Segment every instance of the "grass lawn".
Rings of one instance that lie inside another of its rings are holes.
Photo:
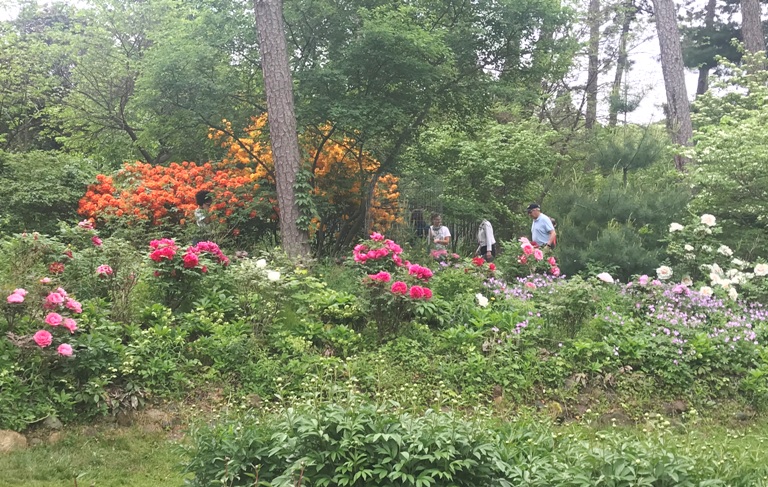
[[[32,447],[26,450],[0,456],[0,486],[49,487],[76,486],[83,487],[100,487],[117,486],[148,487],[183,486],[183,478],[179,466],[182,457],[175,442],[169,440],[164,432],[154,433],[145,433],[135,429],[121,429],[100,426],[80,429],[63,433],[61,440],[55,444]]]

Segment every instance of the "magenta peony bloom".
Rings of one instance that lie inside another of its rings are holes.
[[[12,304],[21,303],[24,301],[24,296],[15,292],[13,293],[7,297],[7,302]]]
[[[67,293],[64,289],[60,287],[58,288],[54,291],[58,293],[65,298],[69,295]]]
[[[62,323],[62,326],[69,330],[72,335],[78,328],[75,320],[71,318],[65,318]]]
[[[422,289],[424,298],[427,299],[431,299],[433,296],[431,289],[424,287]]]
[[[379,273],[370,275],[369,276],[372,280],[384,283],[390,282],[391,280],[391,274],[385,271],[380,271]]]
[[[68,344],[61,344],[57,349],[57,351],[60,355],[65,356],[70,356],[73,354],[73,350],[71,346]]]
[[[102,240],[97,236],[93,236],[91,239],[92,243],[97,247],[103,246],[102,245]]]
[[[553,267],[551,268],[551,272],[555,277],[560,276],[561,272],[559,268],[560,267]]]
[[[62,323],[63,319],[63,318],[60,314],[56,313],[49,313],[46,317],[44,321],[48,324],[52,326],[58,326]]]
[[[187,252],[183,257],[184,267],[187,268],[192,268],[196,267],[199,263],[199,258],[195,253]]]
[[[396,294],[400,294],[405,295],[408,289],[406,283],[401,281],[397,281],[392,284],[391,288],[391,292],[395,293]]]
[[[423,288],[415,285],[411,287],[410,292],[410,297],[413,299],[421,299],[424,295]]]
[[[45,330],[40,330],[34,334],[33,338],[36,344],[41,347],[45,347],[49,346],[52,342],[52,337],[51,333]]]
[[[525,255],[531,255],[534,251],[534,250],[533,246],[529,243],[526,243],[521,246],[522,250]]]
[[[384,240],[384,236],[378,232],[375,232],[370,235],[371,240],[378,241],[382,241]]]

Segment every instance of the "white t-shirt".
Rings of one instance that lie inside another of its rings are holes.
[[[447,237],[451,237],[450,231],[446,226],[442,226],[436,229],[434,226],[430,226],[429,229],[428,236],[430,245],[436,249],[445,249],[446,246],[442,244],[435,244],[433,240],[438,239],[442,240]]]

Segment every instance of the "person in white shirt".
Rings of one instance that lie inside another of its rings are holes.
[[[450,241],[451,235],[449,229],[445,226],[442,225],[442,219],[440,214],[434,213],[431,216],[432,225],[429,227],[428,236],[430,248],[437,250],[445,250]]]
[[[496,255],[496,243],[492,225],[487,219],[483,219],[479,226],[477,235],[478,247],[475,254],[484,258],[486,262],[492,262]]]

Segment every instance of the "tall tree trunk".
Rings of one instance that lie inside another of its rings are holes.
[[[615,76],[612,87],[611,94],[611,101],[609,111],[609,126],[614,128],[617,124],[619,100],[621,92],[621,87],[623,78],[628,66],[628,60],[627,45],[631,24],[635,17],[637,10],[633,0],[628,0],[620,6],[621,31],[619,41],[619,48]]]
[[[765,40],[762,28],[761,17],[761,9],[759,0],[741,0],[742,26],[742,33],[746,50],[749,52],[753,52],[765,51]]]
[[[676,21],[676,8],[673,0],[653,0],[655,19],[660,48],[662,69],[665,85],[667,101],[668,126],[671,132],[672,140],[679,145],[692,145],[692,125],[689,104],[685,82],[685,73],[679,32]],[[688,160],[678,154],[675,158],[675,164],[678,170],[683,171]]]
[[[596,121],[597,107],[598,83],[599,59],[600,19],[600,4],[599,0],[589,0],[588,21],[590,28],[588,62],[588,76],[586,88],[586,92],[587,104],[585,118],[585,127],[590,130],[594,125]]]
[[[709,0],[706,6],[704,23],[706,31],[712,33],[714,29],[714,24],[717,0]],[[704,94],[708,89],[708,78],[710,70],[710,66],[701,66],[699,69],[699,73],[696,92],[697,96]]]
[[[280,227],[282,245],[289,258],[296,259],[308,255],[309,251],[307,232],[298,228],[300,213],[295,194],[295,183],[300,167],[300,153],[295,115],[291,76],[283,23],[281,0],[253,0],[261,53],[261,61],[265,87],[270,138],[274,163]]]

